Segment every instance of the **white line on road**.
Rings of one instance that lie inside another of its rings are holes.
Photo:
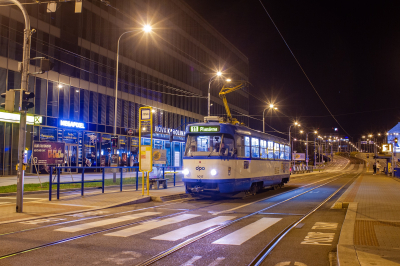
[[[213,226],[218,225],[224,222],[235,218],[235,216],[220,216],[202,222],[186,226],[156,237],[150,238],[156,240],[160,240],[175,241],[183,238],[203,230]]]
[[[218,257],[218,258],[208,265],[209,266],[216,266],[222,261],[226,258],[222,257]]]
[[[55,231],[71,232],[75,232],[79,231],[93,228],[117,223],[136,219],[148,216],[160,214],[160,212],[145,212],[141,213],[123,216],[116,218],[109,219],[87,223],[77,225],[73,226],[56,229]]]
[[[193,266],[193,263],[198,260],[202,258],[202,256],[195,256],[193,257],[188,261],[181,265],[182,266]]]
[[[169,218],[162,220],[146,222],[140,225],[129,228],[111,233],[109,233],[104,235],[110,236],[127,237],[138,234],[157,228],[167,225],[168,225],[180,222],[196,217],[197,217],[201,215],[189,214],[183,214],[178,216]]]
[[[11,204],[11,202],[0,202],[0,205],[9,204]]]
[[[262,218],[257,221],[246,226],[228,235],[213,242],[212,244],[237,245],[240,245],[256,235],[260,233],[279,221],[282,219],[280,218]]]

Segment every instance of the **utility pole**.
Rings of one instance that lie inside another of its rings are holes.
[[[25,159],[26,133],[26,111],[22,108],[23,96],[25,91],[28,91],[28,77],[30,54],[31,40],[31,36],[30,19],[28,14],[26,10],[20,2],[16,0],[9,0],[19,7],[23,14],[25,22],[24,36],[23,43],[23,51],[21,83],[21,90],[19,94],[19,109],[21,114],[20,117],[19,132],[18,155],[17,187],[17,195],[16,212],[20,213],[23,212],[23,201],[24,183]]]

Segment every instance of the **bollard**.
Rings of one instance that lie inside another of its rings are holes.
[[[102,171],[102,193],[104,193],[104,189],[106,188],[104,188],[105,184],[105,169],[103,166]]]
[[[60,169],[56,168],[57,170],[57,200],[59,200],[60,184]]]
[[[163,167],[163,179],[165,179],[165,167]]]
[[[120,171],[120,191],[122,192],[123,178],[123,169],[121,166]]]
[[[140,169],[136,168],[136,190],[138,190],[138,170]]]
[[[52,199],[52,175],[53,167],[50,167],[49,183],[49,201],[53,200]]]
[[[175,187],[176,179],[176,167],[172,168],[174,169],[174,185]]]
[[[81,189],[81,196],[84,196],[84,172],[85,168],[82,168],[82,173],[81,184],[82,182]]]

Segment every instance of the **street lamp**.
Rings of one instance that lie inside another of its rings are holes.
[[[265,133],[265,111],[268,109],[273,110],[277,110],[278,108],[273,105],[275,104],[269,104],[269,107],[265,108],[263,111],[263,133]],[[272,110],[271,112],[271,118],[272,116]],[[289,140],[290,142],[290,139]]]
[[[216,72],[214,76],[211,77],[209,81],[208,92],[208,116],[210,116],[210,105],[211,107],[210,99],[211,95],[210,94],[210,90],[211,82],[217,77],[219,77],[223,74],[221,73],[223,72],[220,71]]]
[[[141,30],[137,29],[135,30],[127,31],[121,34],[119,38],[118,37],[117,47],[117,51],[116,70],[116,76],[115,81],[116,79],[115,86],[115,101],[114,120],[114,135],[116,135],[117,115],[118,95],[118,81],[119,61],[119,47],[120,41],[122,36],[128,33],[130,33],[139,31]],[[142,31],[148,33],[152,31],[152,27],[149,25],[145,25],[144,27],[143,25]]]
[[[291,124],[289,127],[289,146],[292,142],[291,148],[291,152],[292,154],[293,145],[293,141],[291,141],[291,131],[290,131],[292,126],[294,125],[295,126],[299,126],[301,125],[297,122],[294,122],[294,124]],[[292,162],[292,156],[290,156],[291,160]]]
[[[308,150],[309,144],[308,146],[307,144],[306,153],[306,164],[308,168],[308,160],[309,162],[308,154]],[[310,132],[306,133],[306,143],[308,144],[308,134],[310,133],[314,133],[316,136],[317,132],[318,131],[312,131],[314,132]],[[315,150],[314,153],[315,155]]]

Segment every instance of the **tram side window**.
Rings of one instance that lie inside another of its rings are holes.
[[[285,145],[284,144],[280,144],[280,159],[283,160],[285,159]]]
[[[250,157],[250,137],[245,136],[247,137],[243,138],[245,139],[245,144],[244,142],[245,146],[245,157]]]
[[[260,156],[259,143],[259,139],[257,138],[251,138],[251,146],[252,152],[251,157],[254,158],[259,158]]]
[[[208,153],[213,152],[212,156],[213,156],[217,155],[213,153],[219,153],[220,151],[221,142],[222,136],[218,135],[212,136],[206,136],[202,135],[204,136],[189,136],[188,135],[185,155],[187,156],[194,155],[206,155],[201,153]]]
[[[290,147],[286,145],[285,148],[285,160],[290,160]]]
[[[268,141],[268,159],[274,159],[274,154],[273,150],[274,146],[274,142],[270,141]]]
[[[280,147],[279,143],[274,143],[274,159],[279,159]]]
[[[228,156],[232,156],[234,149],[234,141],[232,137],[226,134],[224,134],[222,147],[221,151],[222,155]]]
[[[265,140],[260,140],[260,144],[261,150],[260,149],[261,158],[263,159],[267,159],[268,155],[267,148],[267,141]]]

